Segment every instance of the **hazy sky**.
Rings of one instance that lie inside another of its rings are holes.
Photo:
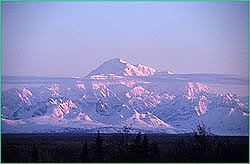
[[[248,2],[200,2],[86,2],[2,2],[2,74],[9,75],[65,76],[64,77],[84,76],[101,64],[102,62],[115,57],[120,57],[135,65],[139,63],[151,66],[159,70],[171,70],[176,73],[220,73],[235,74],[247,76],[248,68]]]

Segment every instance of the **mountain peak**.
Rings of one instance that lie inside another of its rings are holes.
[[[102,64],[96,69],[88,74],[87,77],[89,76],[98,75],[107,75],[114,74],[120,76],[147,76],[154,75],[156,71],[155,69],[148,66],[142,65],[144,64],[139,64],[135,65],[131,64],[124,60],[120,58],[113,58],[107,61],[106,61]]]
[[[103,63],[109,62],[107,63],[121,63],[125,64],[128,63],[128,62],[120,58],[112,58],[108,60]]]
[[[113,58],[105,62],[117,62],[124,63],[124,64],[128,63],[128,62],[120,58]]]

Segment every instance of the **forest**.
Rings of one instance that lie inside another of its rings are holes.
[[[123,133],[117,133],[113,134],[101,133],[84,134],[80,133],[70,134],[2,134],[2,162],[86,162],[166,162],[249,162],[249,151],[248,136],[216,136],[210,135],[201,126],[195,133],[182,135],[158,134],[148,134],[139,132],[138,134],[130,134],[128,130]]]

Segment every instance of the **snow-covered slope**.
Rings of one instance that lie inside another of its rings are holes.
[[[211,130],[212,133],[220,135],[248,135],[248,120],[249,114],[247,98],[231,93],[219,93],[210,88],[199,80],[191,80],[193,75],[159,74],[155,74],[155,70],[142,65],[134,66],[120,59],[113,59],[104,63],[87,77],[82,79],[76,78],[55,82],[47,83],[43,81],[40,86],[32,87],[26,80],[25,87],[14,87],[6,90],[2,90],[2,133],[49,132],[73,132],[77,131],[90,132],[94,132],[98,129],[104,132],[122,132],[124,126],[129,127],[131,132],[145,131],[152,132],[175,133],[188,133],[194,131],[199,121],[203,121]],[[216,80],[225,82],[217,76]],[[194,78],[199,79],[199,75]]]
[[[153,74],[157,71],[156,70],[150,67],[146,66],[142,64],[134,65],[127,62],[119,58],[114,58],[112,59],[107,61],[102,64],[96,69],[87,75],[87,76],[100,75],[113,75],[111,74],[122,76],[146,76],[155,75]]]

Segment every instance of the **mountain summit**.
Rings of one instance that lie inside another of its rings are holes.
[[[87,76],[100,75],[107,75],[114,74],[120,76],[150,76],[155,74],[156,73],[156,69],[140,64],[134,65],[127,62],[122,59],[118,58],[114,58],[107,61],[102,64],[96,69],[88,74]]]

